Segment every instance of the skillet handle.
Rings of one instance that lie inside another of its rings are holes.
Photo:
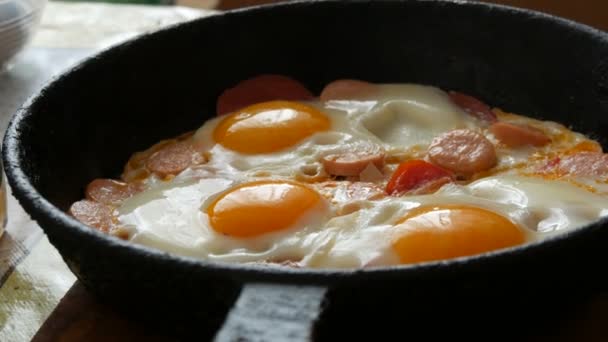
[[[215,337],[214,341],[219,342],[246,341],[311,341],[315,322],[322,311],[322,304],[327,291],[326,287],[310,285],[303,286],[297,285],[250,283],[243,286],[239,297],[229,313],[225,322]]]

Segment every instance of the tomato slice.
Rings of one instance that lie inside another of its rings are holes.
[[[410,160],[400,164],[396,171],[393,174],[386,187],[386,193],[390,195],[397,195],[414,190],[422,188],[432,183],[438,184],[438,181],[441,185],[454,180],[454,175],[449,171],[423,160]]]
[[[463,109],[464,111],[477,118],[489,123],[493,123],[497,121],[496,115],[489,106],[476,98],[466,94],[454,91],[450,91],[448,94],[452,102]]]

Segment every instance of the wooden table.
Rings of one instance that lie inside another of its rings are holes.
[[[159,337],[154,327],[144,326],[99,302],[88,293],[80,284],[76,283],[65,296],[35,336],[33,341],[133,341],[137,340],[158,341],[174,341],[173,337]],[[608,341],[608,293],[598,293],[588,301],[580,304],[573,312],[566,313],[566,317],[552,330],[538,336],[521,336],[524,341]],[[546,1],[504,0],[499,2],[545,10],[583,21],[600,28],[608,29],[608,1]],[[249,0],[251,1],[223,0],[220,5],[223,9],[242,5],[269,1]],[[37,44],[47,44],[49,37],[42,36],[38,38]]]
[[[495,3],[537,10],[578,21],[594,27],[608,31],[608,1],[604,0],[478,0],[478,1]],[[277,2],[280,0],[218,0],[214,7],[222,10],[238,8],[245,6],[264,4]],[[193,3],[201,0],[184,0]]]
[[[153,341],[166,342],[178,340],[174,337],[163,336],[153,327],[143,325],[105,305],[100,303],[87,292],[80,284],[76,283],[64,298],[51,316],[45,323],[32,341],[37,342],[51,342],[55,341],[70,342],[86,341],[91,342],[99,342],[112,341],[116,342],[143,341]],[[599,293],[587,302],[577,305],[573,311],[565,313],[561,320],[550,323],[544,322],[542,317],[538,317],[539,324],[544,324],[543,328],[532,334],[522,335],[519,341],[540,342],[568,342],[572,341],[589,342],[604,342],[608,340],[608,293]],[[508,329],[517,329],[517,317],[514,317],[512,322],[504,322]],[[497,332],[497,340],[501,332]],[[472,321],[471,328],[475,328]],[[404,336],[408,332],[404,330]]]

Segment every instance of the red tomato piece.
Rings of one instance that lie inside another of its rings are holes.
[[[386,187],[386,193],[390,195],[396,195],[418,189],[423,188],[436,191],[437,187],[428,188],[427,185],[431,184],[442,185],[453,180],[453,174],[447,170],[422,160],[410,160],[400,164],[396,171],[393,174]]]

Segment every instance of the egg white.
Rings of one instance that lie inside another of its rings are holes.
[[[437,134],[457,128],[474,128],[478,126],[477,120],[464,112],[450,101],[446,93],[435,87],[407,84],[378,85],[377,95],[372,99],[322,102],[312,101],[305,103],[323,112],[330,119],[331,127],[329,131],[316,133],[292,147],[272,153],[260,154],[245,154],[225,148],[213,140],[213,132],[223,118],[219,117],[208,121],[197,130],[193,138],[198,146],[212,155],[206,167],[221,169],[225,172],[251,177],[286,176],[290,177],[303,173],[323,172],[319,160],[328,155],[379,148],[390,154],[401,154],[417,147],[425,147]]]
[[[564,231],[580,227],[608,215],[608,199],[566,182],[549,181],[542,178],[515,176],[500,176],[485,178],[467,185],[447,184],[434,194],[402,197],[390,197],[362,202],[357,211],[336,217],[336,209],[352,200],[340,196],[339,187],[325,205],[305,214],[305,218],[292,227],[283,231],[247,239],[227,237],[214,231],[210,226],[205,207],[216,195],[236,185],[236,181],[219,178],[208,178],[186,183],[174,180],[163,186],[137,195],[125,201],[119,210],[121,223],[134,231],[131,241],[177,254],[211,260],[237,262],[276,261],[292,260],[307,267],[345,268],[397,264],[398,259],[391,247],[391,239],[395,224],[410,211],[421,206],[464,205],[483,208],[505,216],[522,228],[529,242]]]
[[[322,102],[314,101],[306,102],[328,116],[331,122],[331,130],[316,133],[292,147],[272,153],[251,155],[230,150],[213,141],[213,132],[222,118],[211,119],[198,129],[192,138],[202,150],[209,151],[210,159],[206,164],[189,168],[170,180],[148,182],[148,189],[126,200],[117,210],[119,223],[131,232],[131,241],[176,254],[211,260],[233,262],[270,262],[293,261],[304,267],[347,268],[399,264],[399,259],[391,247],[395,224],[412,210],[421,206],[465,205],[483,208],[507,217],[523,230],[529,242],[588,224],[608,214],[608,199],[568,182],[506,173],[480,179],[467,185],[446,184],[434,194],[398,197],[380,195],[373,189],[363,190],[360,198],[349,195],[349,183],[344,182],[332,187],[321,184],[308,184],[323,195],[324,200],[312,210],[303,214],[301,220],[285,230],[252,238],[234,238],[217,233],[210,226],[206,208],[217,195],[239,184],[260,179],[275,179],[293,180],[297,175],[323,173],[319,160],[324,156],[374,146],[386,151],[387,157],[396,156],[402,158],[415,150],[424,150],[436,135],[458,128],[468,128],[481,132],[496,143],[495,139],[483,124],[453,104],[446,93],[437,88],[410,84],[378,85],[374,98]],[[498,149],[500,163],[497,168],[509,168],[528,161],[538,149],[527,148],[513,149],[502,147]],[[547,124],[544,129],[556,137],[567,129],[559,124]],[[572,133],[566,147],[584,140],[584,136]],[[509,120],[528,122],[526,118],[510,115]]]

